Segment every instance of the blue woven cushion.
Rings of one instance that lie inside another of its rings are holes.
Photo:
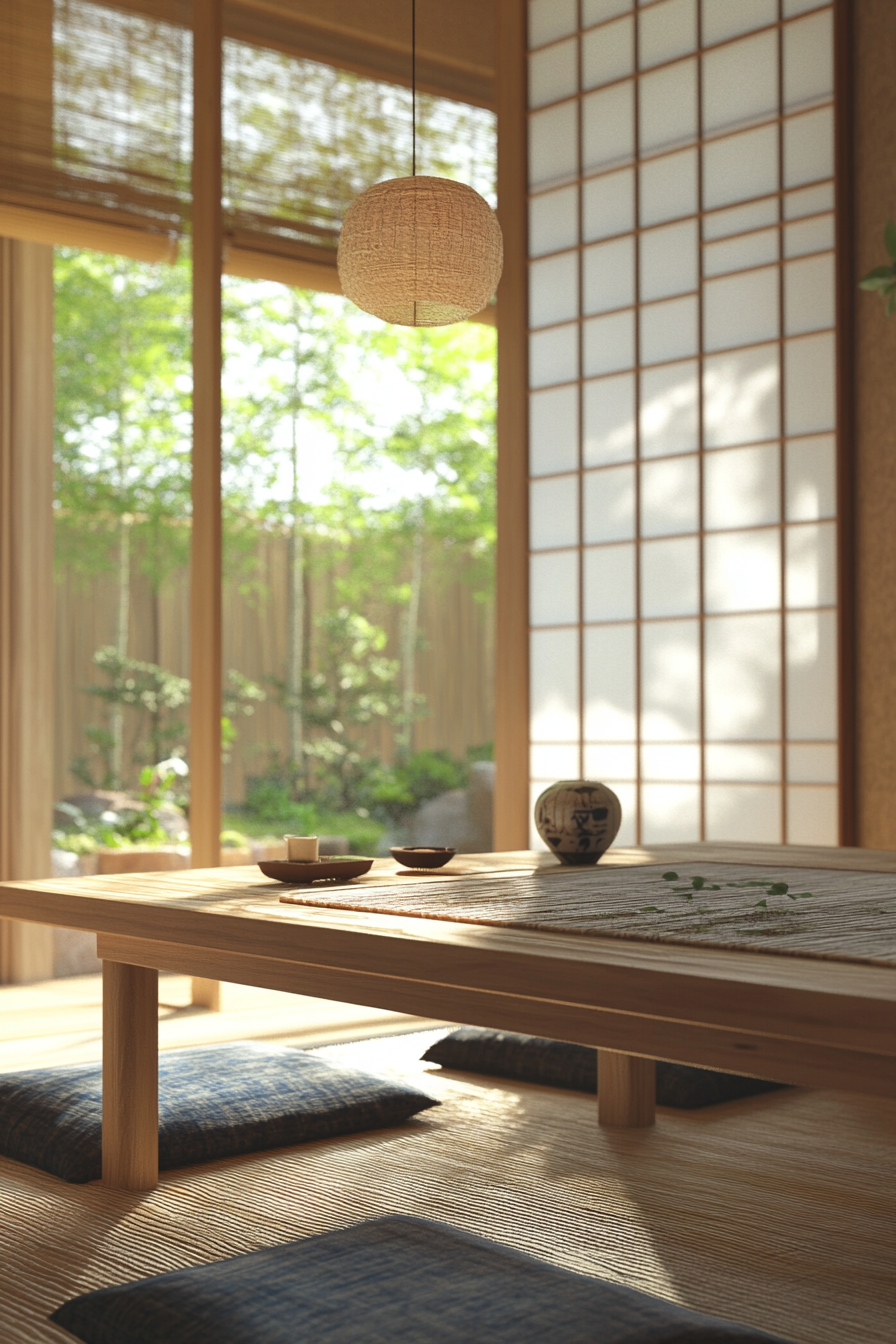
[[[636,1291],[562,1270],[506,1247],[428,1220],[391,1216],[223,1261],[89,1293],[63,1304],[50,1319],[87,1344],[329,1344],[619,1344],[758,1344],[774,1340],[768,1333],[690,1311]]]
[[[593,1093],[597,1093],[597,1052],[594,1048],[547,1039],[476,1028],[463,1027],[442,1038],[427,1050],[422,1058],[450,1068]],[[659,1061],[656,1076],[656,1100],[659,1105],[684,1109],[695,1109],[779,1089],[784,1085],[759,1079]]]
[[[299,1049],[256,1043],[240,1043],[162,1053],[159,1062],[159,1161],[164,1170],[247,1153],[397,1124],[438,1102],[422,1092],[401,1082],[378,1078],[350,1068],[337,1067]],[[102,1076],[99,1063],[21,1072],[0,1077],[0,1154],[42,1169],[71,1182],[86,1182],[101,1177]]]

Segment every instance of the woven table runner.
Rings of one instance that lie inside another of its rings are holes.
[[[527,871],[422,878],[409,874],[397,888],[396,881],[358,879],[346,885],[288,889],[279,898],[286,903],[392,915],[403,915],[530,930],[770,952],[896,966],[896,875],[811,868],[774,868],[758,865],[688,862],[671,869],[658,865],[611,869],[551,867]]]

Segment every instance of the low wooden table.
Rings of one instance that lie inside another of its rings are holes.
[[[580,1043],[600,1049],[599,1119],[603,1124],[649,1125],[654,1119],[654,1059],[664,1059],[803,1085],[896,1097],[896,956],[878,952],[875,919],[896,930],[896,877],[871,884],[873,899],[848,892],[862,874],[896,874],[896,853],[746,845],[690,845],[610,852],[596,869],[562,869],[550,856],[525,853],[462,857],[442,875],[409,875],[380,860],[367,880],[340,887],[285,888],[250,867],[8,883],[0,886],[0,916],[96,931],[104,978],[103,1181],[118,1188],[148,1190],[158,1182],[157,1035],[158,970],[162,969]],[[719,865],[760,865],[764,886],[747,892],[757,926],[720,934],[692,900],[743,900],[748,880],[723,882]],[[762,896],[780,870],[821,869],[835,879],[811,906],[792,894],[777,927]],[[662,870],[696,865],[707,872],[711,898],[685,873],[679,885]],[[627,908],[621,892],[659,892],[666,904]],[[798,912],[811,910],[815,941],[801,951]],[[285,904],[279,897],[297,892],[304,904]]]

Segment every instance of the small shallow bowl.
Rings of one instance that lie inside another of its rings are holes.
[[[409,868],[438,868],[448,863],[457,851],[453,848],[443,847],[394,847],[390,849],[390,853],[397,862]]]
[[[286,883],[309,885],[318,880],[331,880],[346,881],[367,873],[373,865],[374,859],[365,857],[345,856],[324,856],[315,861],[292,861],[274,860],[260,861],[258,865],[262,872],[267,876]]]

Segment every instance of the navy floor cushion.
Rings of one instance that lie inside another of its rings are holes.
[[[540,1038],[465,1026],[442,1038],[427,1050],[422,1058],[449,1068],[593,1093],[597,1093],[597,1052],[595,1048]],[[684,1109],[695,1109],[779,1089],[785,1085],[743,1076],[659,1061],[656,1074],[656,1100],[659,1105]]]
[[[50,1319],[87,1344],[325,1344],[553,1344],[768,1344],[776,1338],[764,1332],[688,1310],[640,1292],[557,1268],[509,1248],[432,1221],[392,1216],[211,1264],[88,1293],[63,1304]]]
[[[397,1124],[438,1102],[414,1087],[332,1064],[296,1048],[249,1042],[164,1052],[159,1058],[159,1159],[161,1170]],[[84,1064],[0,1075],[0,1155],[34,1166],[72,1182],[87,1182],[101,1177],[102,1077],[100,1064]]]

